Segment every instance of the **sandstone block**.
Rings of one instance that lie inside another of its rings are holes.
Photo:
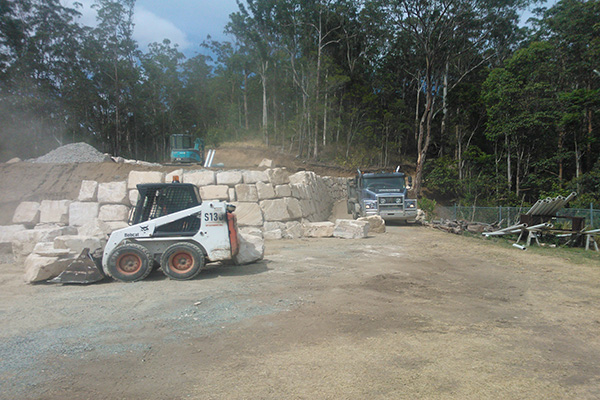
[[[251,235],[260,237],[262,238],[263,237],[263,233],[261,229],[257,227],[246,226],[248,227],[243,227],[239,228],[239,233],[245,236]]]
[[[119,204],[109,204],[105,205],[102,205],[99,212],[98,219],[105,221],[124,221],[128,220],[129,214],[129,207]]]
[[[91,202],[74,202],[69,205],[69,225],[74,226],[82,226],[98,217],[100,207],[99,203]]]
[[[336,221],[333,236],[341,238],[350,239],[366,238],[368,234],[369,230],[369,223],[365,221],[338,219]]]
[[[286,224],[282,222],[274,221],[268,221],[264,223],[263,227],[263,231],[267,231],[274,230],[278,229],[282,231],[286,229]]]
[[[199,188],[201,197],[203,201],[206,200],[228,200],[229,196],[229,190],[228,192],[229,187],[225,185],[213,185],[209,186],[203,186]]]
[[[72,202],[68,200],[45,200],[41,202],[40,209],[40,223],[52,223],[67,224],[68,220],[69,204]]]
[[[70,253],[68,249],[56,249],[53,242],[40,242],[35,245],[32,254],[36,254],[40,256],[47,257],[67,257]]]
[[[256,188],[258,193],[258,199],[261,200],[267,199],[271,199],[276,197],[274,189],[272,184],[268,183],[259,182],[256,184]]]
[[[136,189],[138,184],[153,183],[165,183],[165,178],[164,173],[159,171],[134,171],[136,170],[130,172],[128,177],[127,184],[127,189]]]
[[[311,185],[316,183],[317,179],[316,174],[311,171],[300,171],[288,177],[290,184],[303,185]]]
[[[137,203],[139,197],[139,193],[137,189],[133,190],[129,190],[128,195],[129,199],[129,203],[133,206],[135,206]]]
[[[98,202],[101,204],[121,204],[126,205],[130,204],[128,195],[127,184],[124,180],[120,182],[114,182],[100,183],[98,186]]]
[[[228,190],[229,202],[235,202],[237,199],[236,191],[235,188],[229,188]]]
[[[260,203],[260,207],[263,211],[264,219],[267,221],[286,221],[292,219],[292,218],[286,204],[285,199],[277,199],[273,200],[265,200]]]
[[[97,219],[99,218],[94,218],[78,228],[78,235],[92,237],[104,238],[112,232],[111,226],[107,222]]]
[[[275,186],[275,189],[276,197],[280,198],[287,197],[291,197],[292,193],[290,185],[285,184],[287,185],[279,185]]]
[[[105,221],[105,222],[108,226],[110,229],[109,233],[114,232],[114,231],[128,227],[130,225],[125,221]]]
[[[265,240],[278,240],[283,238],[283,231],[280,229],[275,229],[273,230],[265,231],[263,235]]]
[[[235,190],[237,197],[238,201],[243,202],[257,202],[259,198],[258,195],[257,186],[253,184],[235,184]]]
[[[261,209],[257,203],[237,203],[235,213],[237,217],[237,222],[239,226],[262,226],[264,221],[263,216]]]
[[[216,183],[216,179],[215,172],[210,170],[198,170],[194,171],[184,171],[183,176],[183,182],[193,184],[197,186],[202,186],[213,185]]]
[[[255,235],[244,234],[240,232],[238,236],[239,244],[239,251],[234,260],[238,264],[246,264],[261,260],[264,256],[264,240],[262,237]]]
[[[243,176],[243,182],[247,184],[254,184],[258,182],[268,182],[269,178],[268,174],[264,171],[254,171],[246,170],[242,172]]]
[[[296,239],[302,237],[303,232],[303,228],[301,223],[297,221],[290,221],[286,223],[286,229],[284,234],[284,238],[289,239]]]
[[[97,201],[98,182],[89,180],[83,180],[80,189],[78,197],[78,201],[83,202],[89,202],[87,201],[93,202]]]
[[[164,180],[165,183],[172,183],[174,178],[174,177],[178,177],[179,181],[183,183],[182,178],[183,180],[183,173],[184,173],[183,169],[179,169],[175,170],[166,174]]]
[[[302,210],[300,204],[300,203],[297,199],[290,197],[286,198],[284,198],[284,201],[289,212],[291,219],[298,219],[302,218]]]
[[[100,248],[104,248],[105,241],[96,237],[92,237],[71,235],[65,236],[59,236],[54,239],[54,249],[69,249],[70,251],[79,255],[84,248],[89,248],[91,253]]]
[[[332,237],[334,232],[335,224],[332,222],[327,221],[325,222],[315,222],[307,223],[303,224],[303,237],[312,237],[319,238],[328,237]]]
[[[40,217],[40,203],[36,202],[21,202],[17,207],[13,216],[12,222],[15,224],[23,224],[29,226],[34,226],[39,223]]]
[[[386,226],[385,221],[381,216],[377,215],[372,215],[374,216],[364,217],[358,218],[358,221],[367,221],[369,224],[369,233],[385,233],[386,231]]]
[[[234,186],[243,182],[243,175],[241,171],[222,171],[217,173],[216,180],[217,185],[221,185]]]
[[[282,168],[271,168],[273,169],[268,169],[265,171],[267,174],[269,178],[269,182],[274,185],[280,185],[289,183],[289,174],[286,169]]]
[[[58,257],[46,257],[35,254],[30,254],[25,260],[24,267],[25,265],[25,274],[24,279],[26,283],[31,283],[43,281],[56,277],[65,270],[72,260],[70,259],[61,259]]]

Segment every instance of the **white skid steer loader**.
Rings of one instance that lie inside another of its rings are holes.
[[[188,280],[198,275],[207,261],[233,260],[238,251],[237,225],[234,206],[221,201],[202,201],[195,185],[174,182],[162,184],[138,184],[139,197],[129,227],[112,232],[104,249],[102,257],[102,273],[119,281],[130,282],[142,280],[158,265],[169,278],[177,280]],[[54,282],[65,283],[75,283],[67,279],[80,271],[71,271],[67,268],[65,279],[55,278]],[[81,271],[83,267],[90,269],[90,265],[80,265],[74,268]],[[76,283],[89,283],[93,280],[84,281],[80,280]]]

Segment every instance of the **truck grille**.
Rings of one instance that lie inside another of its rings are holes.
[[[404,198],[403,196],[400,196],[396,197],[379,197],[378,200],[378,205],[380,210],[385,209],[403,209],[404,203]]]

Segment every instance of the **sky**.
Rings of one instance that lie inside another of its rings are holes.
[[[197,53],[206,54],[207,50],[203,49],[199,46],[209,35],[215,40],[223,41],[230,39],[224,33],[224,29],[229,20],[229,15],[239,10],[235,0],[137,0],[134,15],[134,37],[141,49],[145,50],[150,42],[161,42],[166,38],[179,45],[179,49],[188,57],[193,56]],[[80,22],[86,25],[94,26],[96,19],[96,11],[91,8],[94,0],[77,0],[83,7],[80,11],[82,15]],[[68,5],[72,5],[76,0],[65,0]]]

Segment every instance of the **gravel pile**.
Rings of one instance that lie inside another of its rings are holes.
[[[111,161],[111,157],[98,151],[92,146],[86,143],[81,142],[62,146],[38,158],[27,160],[28,162],[37,163],[52,163],[56,164],[71,163],[91,163]]]

